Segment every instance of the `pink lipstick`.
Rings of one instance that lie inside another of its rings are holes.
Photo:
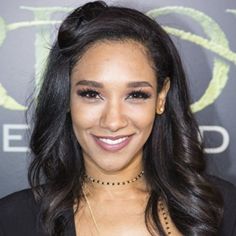
[[[132,135],[122,136],[109,137],[107,136],[95,136],[93,135],[95,141],[103,150],[111,152],[116,152],[122,149],[126,146],[127,146],[131,139],[132,139]]]

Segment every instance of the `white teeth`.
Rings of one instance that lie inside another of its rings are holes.
[[[122,142],[128,138],[129,137],[122,137],[124,138],[120,138],[116,140],[107,139],[103,138],[99,138],[99,140],[107,144],[113,145],[118,144]]]

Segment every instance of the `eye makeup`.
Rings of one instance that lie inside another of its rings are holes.
[[[77,91],[77,95],[84,98],[91,99],[97,99],[102,98],[99,92],[94,89],[86,88],[84,89],[80,89]],[[126,98],[127,99],[140,99],[145,100],[151,97],[151,94],[147,92],[145,92],[140,89],[138,90],[134,90],[130,92]]]
[[[127,98],[130,99],[140,99],[145,100],[151,97],[151,93],[143,91],[144,90],[140,89],[138,90],[134,90],[130,92]]]
[[[77,95],[83,98],[90,99],[97,99],[101,98],[102,99],[101,95],[100,94],[97,90],[89,88],[85,88],[83,89],[78,89],[77,91]]]

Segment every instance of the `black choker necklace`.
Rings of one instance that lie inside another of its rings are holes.
[[[104,185],[115,186],[119,186],[129,184],[134,182],[141,178],[144,174],[144,171],[141,171],[136,177],[130,180],[118,182],[111,182],[103,181],[99,180],[87,175],[85,175],[85,178],[92,182],[93,183]]]

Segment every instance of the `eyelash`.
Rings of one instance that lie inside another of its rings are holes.
[[[95,90],[91,89],[82,89],[77,91],[77,94],[81,97],[89,99],[97,99],[102,98],[99,92]],[[134,90],[129,93],[127,97],[127,99],[140,99],[145,100],[151,97],[151,94],[146,92],[144,92],[140,89],[141,90]]]
[[[97,99],[99,97],[101,98],[100,94],[96,90],[88,89],[80,89],[82,90],[78,90],[77,93],[79,96],[90,99]]]
[[[151,97],[151,94],[146,92],[144,92],[140,89],[141,90],[135,90],[130,92],[128,97],[132,96],[131,100],[132,99],[140,99],[145,100]]]

